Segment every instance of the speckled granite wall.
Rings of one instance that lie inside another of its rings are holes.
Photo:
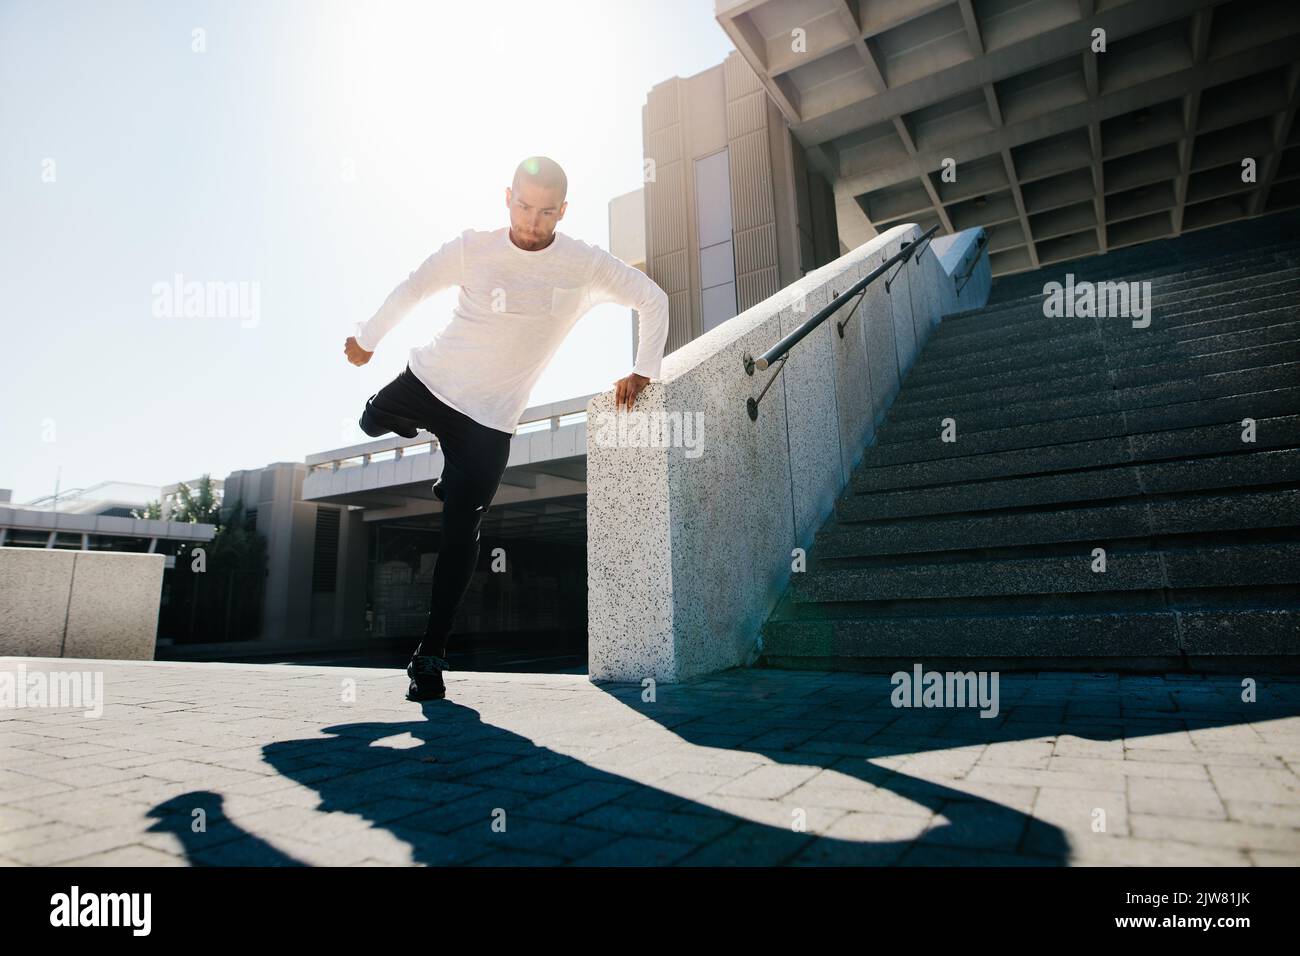
[[[0,547],[0,655],[153,660],[165,557],[161,554],[80,551]]]
[[[885,291],[883,277],[870,285],[840,337],[835,325],[849,316],[856,297],[796,345],[785,363],[746,375],[742,354],[759,355],[922,231],[904,224],[819,269],[665,357],[661,376],[639,395],[633,412],[615,415],[612,389],[589,402],[587,423],[589,676],[593,680],[672,682],[753,661],[759,650],[759,629],[790,579],[793,548],[808,547],[872,438],[915,355],[953,296],[940,286],[952,282],[927,244]],[[649,431],[639,438],[634,423],[685,420],[699,426],[698,434],[675,428],[666,442]],[[745,406],[775,376],[752,421]]]

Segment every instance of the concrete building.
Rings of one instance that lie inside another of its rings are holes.
[[[1300,202],[1300,134],[1294,122],[1300,66],[1300,5],[1284,0],[896,0],[858,4],[845,0],[715,0],[717,17],[814,169],[833,187],[841,248],[853,248],[897,223],[940,224],[944,233],[982,225],[988,232],[993,275],[1004,275],[1284,209]]]
[[[768,297],[841,253],[830,184],[806,159],[803,147],[791,137],[788,125],[751,67],[735,52],[722,63],[688,78],[674,77],[652,87],[643,110],[643,127],[646,272],[670,295],[671,315],[667,354]]]
[[[165,489],[131,482],[106,481],[84,488],[75,488],[38,498],[20,505],[11,503],[11,490],[0,488],[0,547],[46,548],[59,550],[157,553],[171,543],[210,541],[215,531],[214,525],[132,517],[131,513],[160,498]],[[175,555],[166,555],[166,568],[174,566]]]
[[[608,251],[623,261],[642,271],[646,272],[645,191],[643,187],[616,197],[608,203],[608,232],[609,236]],[[634,309],[630,311],[632,336],[633,356],[639,346],[639,323]]]

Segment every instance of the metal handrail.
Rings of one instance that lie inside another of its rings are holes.
[[[890,292],[891,286],[906,264],[907,259],[913,254],[919,255],[922,250],[916,250],[917,246],[928,245],[931,236],[938,227],[937,224],[919,240],[918,239],[909,254],[898,267],[894,274],[886,279],[885,284],[885,290],[887,294]]]
[[[987,240],[986,234],[982,233],[976,240],[974,255],[965,273],[954,276],[955,290],[959,294],[972,275],[980,259],[980,253]]]
[[[910,257],[914,248],[940,228],[937,223],[916,240],[906,240],[898,252],[886,259],[879,267],[838,295],[826,306],[758,357],[752,359],[747,351],[743,359],[747,374],[752,375],[754,369],[764,370],[783,355],[827,318],[840,308],[849,298],[858,293],[896,263]]]
[[[904,241],[898,252],[884,260],[881,265],[841,294],[834,296],[831,302],[755,359],[745,350],[742,359],[746,374],[753,376],[755,369],[765,370],[780,359],[782,367],[791,348],[838,310],[854,295],[865,294],[866,287],[899,262],[905,263],[919,247],[928,240],[941,227],[937,223],[916,239]],[[751,419],[757,419],[757,405],[775,378],[774,374],[757,398],[750,398],[747,402]],[[858,307],[856,302],[854,308],[842,323],[837,323],[838,335],[843,338],[844,328]]]

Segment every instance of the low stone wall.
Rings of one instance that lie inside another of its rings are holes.
[[[612,389],[590,400],[587,424],[589,670],[591,680],[676,681],[754,661],[759,650],[760,628],[788,583],[798,547],[806,550],[847,483],[928,335],[941,319],[979,295],[979,280],[967,296],[954,293],[954,274],[938,260],[931,245],[879,278],[793,347],[786,361],[747,376],[742,355],[758,356],[923,232],[916,224],[896,226],[664,357],[662,375],[638,396],[634,412],[615,412]],[[945,245],[954,265],[988,257],[974,229]],[[746,403],[770,384],[752,421]]]
[[[79,551],[10,547],[0,547],[0,655],[141,660],[153,660],[165,559],[163,554]]]
[[[942,315],[982,308],[989,298],[992,282],[991,267],[988,255],[986,236],[982,228],[974,228],[948,236],[938,236],[934,238],[932,246],[942,268],[953,280],[942,284]]]

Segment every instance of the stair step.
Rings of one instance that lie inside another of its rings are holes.
[[[1206,374],[1199,379],[1194,377],[1160,381],[1144,385],[1112,390],[1094,380],[1087,382],[1090,388],[1082,389],[1077,379],[1052,390],[1058,397],[1043,394],[1043,390],[1021,390],[1018,399],[983,394],[974,399],[980,404],[957,404],[971,399],[955,399],[951,407],[946,402],[934,401],[892,408],[885,428],[922,420],[928,422],[931,434],[938,435],[941,418],[954,416],[958,421],[958,441],[963,431],[977,431],[1109,411],[1127,411],[1217,397],[1224,397],[1293,386],[1300,381],[1300,363],[1291,363]],[[1069,395],[1070,387],[1079,390]]]
[[[812,550],[816,563],[845,559],[944,551],[978,550],[1079,541],[1093,541],[1300,526],[1300,489],[1229,494],[1186,494],[1160,498],[1127,499],[1103,505],[892,520],[839,524],[817,533]]]
[[[858,467],[872,468],[1035,447],[1178,428],[1233,423],[1238,425],[1246,417],[1260,419],[1282,415],[1300,408],[1300,387],[1295,387],[1147,408],[1055,419],[1043,422],[977,431],[964,430],[955,443],[941,442],[933,421],[923,420],[909,424],[917,437],[906,437],[902,426],[893,427],[893,440],[868,446]]]
[[[1058,395],[1095,395],[1147,388],[1162,384],[1195,379],[1216,373],[1247,372],[1300,362],[1300,341],[1293,340],[1205,355],[1179,356],[1154,364],[1108,369],[1061,377],[1048,382],[1032,382],[939,395],[931,393],[914,397],[901,390],[889,412],[899,420],[927,416],[956,418],[961,411],[1053,398]]]
[[[852,601],[861,602],[996,596],[1230,587],[1234,586],[1300,583],[1300,542],[1159,550],[1109,549],[1105,572],[1093,572],[1091,550],[1082,546],[1076,556],[1062,556],[877,565],[867,568],[813,569],[794,576],[792,598],[797,604]]]
[[[1291,308],[1255,314],[1251,317],[1267,316],[1268,324],[1215,335],[1162,341],[1145,346],[1135,345],[1113,349],[1096,340],[1089,354],[1077,354],[1082,350],[1077,347],[1070,350],[1076,354],[1061,355],[1053,351],[1030,358],[1022,358],[1015,365],[998,367],[973,366],[967,374],[940,380],[921,378],[906,381],[899,396],[914,400],[950,394],[954,391],[968,392],[989,390],[1000,386],[1020,385],[1112,370],[1124,370],[1159,364],[1175,359],[1226,354],[1253,347],[1257,348],[1300,341],[1300,309]]]
[[[994,279],[989,300],[984,308],[993,310],[1040,294],[1043,282],[1061,278],[1068,273],[1073,273],[1077,280],[1104,281],[1121,276],[1141,280],[1172,277],[1181,274],[1202,274],[1229,271],[1278,257],[1290,257],[1300,252],[1300,238],[1293,234],[1251,244],[1249,248],[1217,246],[1192,252],[1140,259],[1126,259],[1122,251],[1109,254],[1105,257],[1056,263],[1033,272]],[[961,314],[969,315],[982,310],[974,309]]]
[[[1249,418],[1267,418],[1300,408],[1300,385],[1290,388],[1268,388],[1149,407],[1097,412],[1088,407],[1060,418],[1025,420],[1006,424],[988,412],[963,416],[958,442],[942,442],[934,420],[922,419],[882,425],[875,436],[876,444],[867,448],[861,463],[868,467],[950,457],[958,452],[957,445],[961,443],[964,455],[1078,441],[1139,432],[1156,432],[1181,425],[1209,425]]]
[[[1300,481],[1300,449],[1287,449],[1131,465],[1119,465],[1019,478],[1000,478],[956,484],[842,496],[835,504],[834,518],[839,523],[993,510],[1205,490],[1256,487]]]
[[[1052,264],[1033,273],[1002,277],[993,281],[989,305],[994,306],[1031,294],[1041,285],[1043,275],[1072,273],[1081,279],[1100,280],[1122,275],[1165,275],[1203,268],[1225,269],[1260,258],[1286,253],[1300,245],[1300,234],[1293,229],[1267,238],[1255,236],[1248,242],[1228,241],[1220,244],[1195,246],[1189,241],[1179,249],[1160,255],[1125,255],[1136,250],[1118,250],[1101,257],[1091,257]]]
[[[1289,362],[1300,362],[1300,323],[1293,323],[1294,329],[1283,326],[1273,333],[1258,332],[1250,345],[1237,345],[1228,350],[1199,352],[1190,355],[1153,349],[1154,354],[1118,357],[1107,362],[1091,362],[1084,367],[1071,369],[1068,362],[1057,367],[1057,375],[1027,378],[1005,375],[974,378],[946,388],[902,389],[894,403],[900,419],[913,418],[913,411],[922,406],[948,416],[960,408],[980,408],[1031,399],[1042,401],[1067,395],[1131,388],[1184,378],[1194,378],[1216,372],[1236,372]]]
[[[1227,284],[1240,284],[1253,278],[1264,282],[1269,275],[1281,280],[1300,263],[1300,244],[1286,251],[1247,262],[1230,262],[1221,266],[1161,273],[1126,274],[1123,281],[1152,282],[1152,295],[1165,295],[1173,291],[1201,289],[1213,294],[1223,290],[1211,287]],[[981,309],[975,309],[945,317],[944,321],[949,327],[949,334],[973,333],[983,327],[1008,321],[1015,322],[1017,315],[1042,315],[1043,286],[1052,282],[1064,283],[1066,271],[1040,270],[1038,285],[1025,295],[997,302],[991,302]],[[1109,281],[1113,276],[1108,279],[1089,279],[1090,283]],[[1075,285],[1082,281],[1076,274]]]
[[[1137,612],[1089,613],[1038,613],[1024,614],[768,621],[763,627],[763,658],[780,666],[793,658],[833,660],[838,668],[855,658],[930,661],[942,658],[1027,661],[1035,659],[1090,659],[1178,658],[1184,655],[1220,656],[1233,652],[1241,656],[1268,654],[1294,654],[1295,636],[1300,630],[1300,607],[1189,610],[1170,608]]]
[[[1149,462],[1208,455],[1247,453],[1257,450],[1300,447],[1300,415],[1256,419],[1256,442],[1242,442],[1242,426],[1237,422],[1160,431],[965,456],[908,464],[859,468],[852,478],[849,493],[865,493],[878,490],[914,488],[992,478],[1022,476],[1125,463]]]
[[[1290,309],[1292,319],[1298,315],[1293,281],[1270,283],[1267,289],[1241,288],[1235,301],[1202,304],[1193,289],[1171,300],[1167,309],[1151,312],[1149,326],[1134,326],[1132,318],[1109,316],[1072,316],[1044,317],[1041,312],[1012,326],[996,326],[958,336],[945,330],[945,323],[940,323],[925,346],[928,359],[939,367],[974,363],[1000,357],[997,351],[1009,347],[1024,350],[1032,347],[1067,346],[1080,334],[1096,334],[1101,341],[1144,344],[1143,338],[1176,328],[1215,320],[1236,318],[1259,310]]]
[[[1153,332],[1148,335],[1117,338],[1104,335],[1095,329],[1089,329],[1054,341],[1050,349],[1033,342],[941,361],[929,355],[909,373],[905,386],[918,385],[925,386],[939,382],[959,382],[965,378],[1001,370],[1013,370],[1098,355],[1122,356],[1130,351],[1162,347],[1176,348],[1183,344],[1228,334],[1248,334],[1253,330],[1270,328],[1295,321],[1295,311],[1265,310],[1241,315],[1217,318]]]

